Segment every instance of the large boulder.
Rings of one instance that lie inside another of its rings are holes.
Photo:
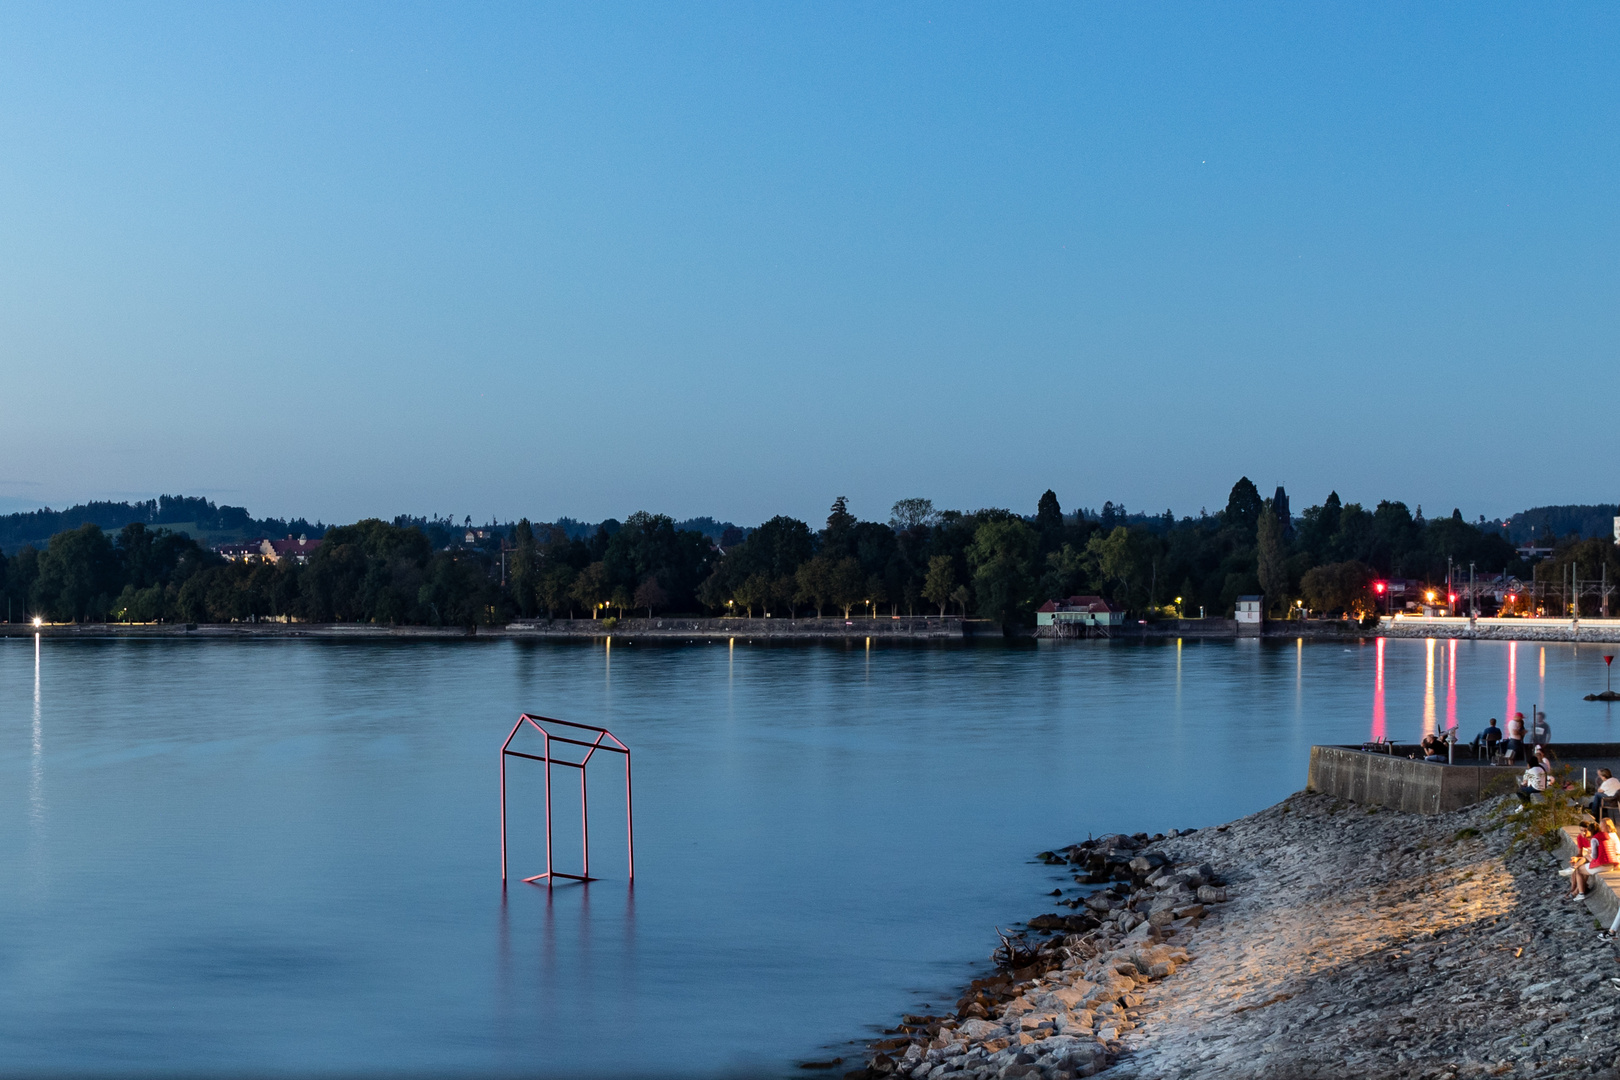
[[[970,1040],[974,1042],[981,1042],[1006,1035],[1008,1030],[1001,1025],[986,1020],[976,1019],[965,1020],[957,1029]]]

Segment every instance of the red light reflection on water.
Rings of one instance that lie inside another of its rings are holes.
[[[1507,693],[1503,727],[1506,728],[1507,723],[1514,715],[1517,710],[1516,699],[1516,656],[1517,642],[1510,642]]]
[[[1375,643],[1375,681],[1372,724],[1372,738],[1376,740],[1383,739],[1386,733],[1385,695],[1384,675],[1385,647],[1386,638],[1378,637]]]
[[[1434,733],[1437,726],[1435,688],[1435,639],[1431,638],[1425,641],[1425,692],[1423,718],[1423,734],[1428,735]]]

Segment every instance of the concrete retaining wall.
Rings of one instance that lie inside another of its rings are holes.
[[[1349,747],[1313,745],[1306,790],[1334,795],[1357,803],[1379,805],[1408,812],[1429,814],[1446,813],[1513,789],[1523,767],[1433,763],[1404,756],[1412,749],[1397,746],[1395,754],[1365,751]]]

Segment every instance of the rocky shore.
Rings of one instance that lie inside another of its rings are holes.
[[[996,950],[997,971],[973,982],[949,1016],[907,1016],[849,1077],[972,1078],[1108,1076],[1121,1078],[1532,1077],[1620,1077],[1620,954],[1583,903],[1567,900],[1560,859],[1532,843],[1510,852],[1503,804],[1482,804],[1446,815],[1409,815],[1302,792],[1231,825],[1160,837],[1109,837],[1041,856],[1073,866],[1076,882],[1059,912],[1038,916]]]

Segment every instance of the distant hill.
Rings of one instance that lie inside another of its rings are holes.
[[[58,511],[48,508],[0,516],[0,549],[11,555],[27,544],[42,549],[54,534],[89,523],[113,533],[134,522],[186,533],[208,543],[230,542],[260,536],[280,537],[289,534],[320,537],[326,526],[301,519],[253,519],[244,507],[218,506],[204,498],[165,495],[153,500],[134,502],[89,502]]]
[[[1620,510],[1615,504],[1597,504],[1593,505],[1566,505],[1537,507],[1515,514],[1505,522],[1497,523],[1510,541],[1517,543],[1527,543],[1533,538],[1539,540],[1576,534],[1588,538],[1613,538],[1613,522]]]

